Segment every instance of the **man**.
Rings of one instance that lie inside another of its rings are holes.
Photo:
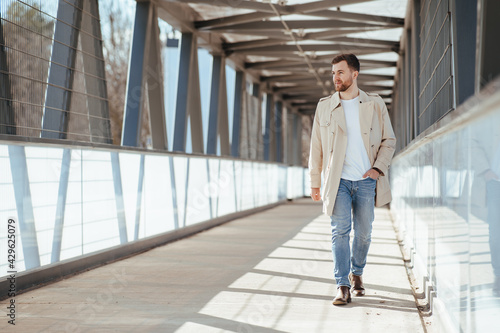
[[[371,240],[372,223],[374,219],[374,206],[382,206],[391,201],[390,185],[386,176],[394,152],[396,140],[390,121],[387,109],[381,97],[376,94],[366,93],[358,88],[357,81],[360,65],[356,56],[352,54],[343,54],[332,59],[332,72],[336,93],[320,100],[317,106],[312,130],[309,165],[311,184],[311,196],[314,201],[320,201],[321,172],[324,176],[323,199],[323,212],[331,216],[332,240],[332,250],[334,265],[334,274],[337,285],[337,294],[333,301],[333,305],[343,305],[351,302],[351,292],[356,296],[363,296],[365,292],[362,281],[362,276]],[[354,237],[351,254],[349,239],[352,223],[354,228]],[[353,219],[351,223],[351,211]]]

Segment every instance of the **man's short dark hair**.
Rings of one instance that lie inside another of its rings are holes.
[[[332,62],[331,63],[332,65],[340,63],[342,61],[346,61],[348,66],[351,70],[358,71],[359,73],[360,69],[360,64],[358,58],[353,54],[342,54],[333,58]]]

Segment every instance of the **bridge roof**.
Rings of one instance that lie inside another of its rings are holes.
[[[159,16],[181,32],[194,32],[198,37],[200,45],[215,53],[222,53],[240,69],[244,69],[256,79],[267,84],[267,89],[280,95],[286,103],[303,113],[312,113],[319,98],[334,93],[331,74],[331,59],[339,53],[355,53],[361,61],[361,71],[358,83],[363,90],[380,93],[390,108],[400,40],[403,30],[406,1],[394,0],[311,0],[307,1],[287,0],[276,1],[222,0],[161,0]]]

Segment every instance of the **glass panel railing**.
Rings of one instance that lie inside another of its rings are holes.
[[[184,155],[128,149],[112,149],[36,143],[2,142],[0,146],[0,186],[1,196],[0,215],[2,223],[0,237],[0,244],[7,244],[7,222],[10,217],[17,223],[16,272],[21,272],[106,249],[234,213],[279,202],[288,198],[304,197],[305,168],[264,162],[194,155]],[[7,275],[8,264],[5,260],[0,263],[0,276]],[[7,246],[0,248],[1,258],[6,258]]]
[[[433,299],[433,314],[446,331],[491,332],[496,329],[500,316],[500,207],[500,96],[497,82],[489,92],[465,102],[456,112],[435,125],[437,131],[425,133],[420,137],[422,141],[416,142],[394,158],[391,168],[391,183],[393,191],[391,210],[398,226],[403,235],[405,247],[412,260],[417,281],[421,288],[420,292]]]

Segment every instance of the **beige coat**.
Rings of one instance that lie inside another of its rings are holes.
[[[323,205],[323,212],[328,215],[332,215],[343,167],[347,144],[347,129],[344,112],[340,101],[339,92],[321,99],[317,106],[312,131],[309,164],[310,179],[312,188],[321,188],[321,172],[324,176]],[[368,94],[359,89],[360,113],[360,125],[362,138],[372,167],[378,168],[382,173],[377,182],[376,189],[376,198],[375,205],[379,207],[389,203],[392,199],[388,177],[386,177],[395,149],[396,140],[386,106],[381,97],[376,94]]]

